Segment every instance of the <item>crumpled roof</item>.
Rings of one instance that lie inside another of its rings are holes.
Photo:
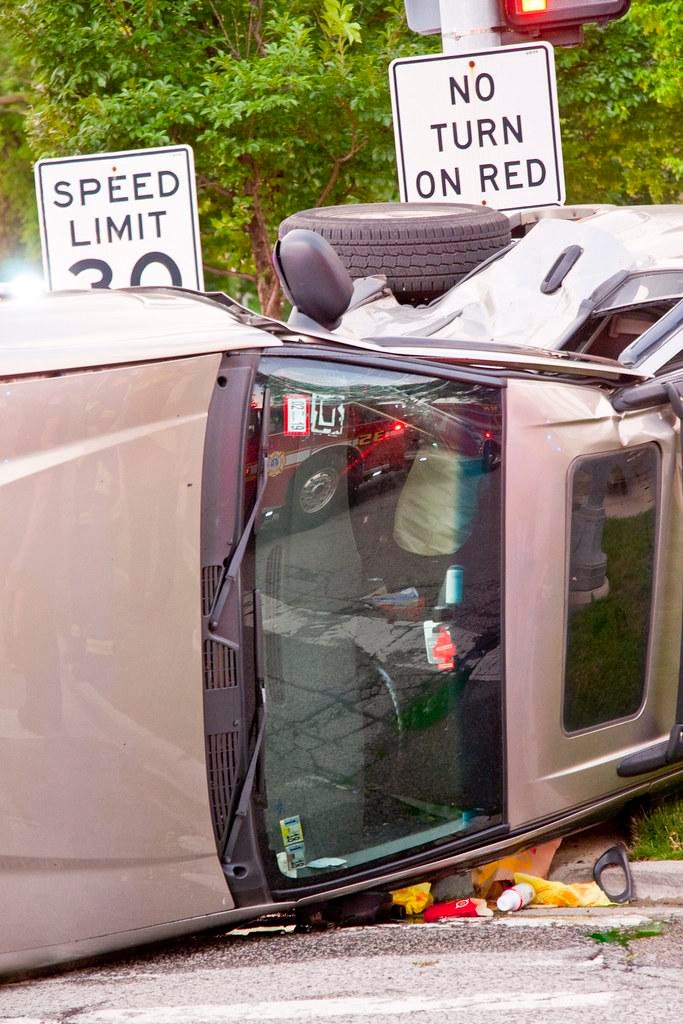
[[[549,218],[540,220],[508,253],[452,289],[431,305],[417,308],[399,305],[393,297],[384,298],[346,314],[337,333],[351,337],[408,336],[433,338],[435,342],[450,339],[554,349],[575,320],[590,297],[618,275],[663,264],[683,265],[683,206],[616,208],[579,221]],[[584,251],[555,293],[546,296],[539,287],[558,256],[570,245],[580,245]]]

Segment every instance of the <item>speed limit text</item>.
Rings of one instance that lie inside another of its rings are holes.
[[[167,199],[177,192],[180,184],[177,175],[172,171],[163,169],[156,172],[141,171],[130,174],[112,174],[103,178],[81,177],[74,181],[62,180],[55,182],[52,205],[65,209],[73,206],[83,208],[93,201],[105,199],[109,203],[142,203],[152,200]],[[74,219],[69,220],[69,230],[71,246],[78,247],[126,241],[161,238],[162,229],[161,220],[168,213],[164,208],[131,213],[121,217],[95,215],[88,222],[79,217],[78,229]]]

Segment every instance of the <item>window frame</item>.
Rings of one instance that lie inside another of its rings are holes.
[[[303,879],[296,884],[288,884],[283,875],[277,886],[269,876],[268,883],[274,902],[289,901],[332,891],[338,887],[345,890],[356,881],[380,878],[406,870],[415,865],[425,866],[431,859],[438,860],[488,843],[509,833],[508,810],[506,663],[505,653],[506,559],[505,555],[506,491],[505,464],[504,459],[501,468],[500,525],[500,605],[501,671],[500,694],[501,736],[501,800],[500,821],[481,831],[432,843],[429,851],[417,846],[391,860],[371,861],[366,865],[329,872],[318,882]],[[509,373],[493,373],[440,363],[435,360],[400,357],[371,352],[334,350],[322,345],[287,343],[281,346],[260,350],[258,368],[269,358],[305,359],[352,365],[361,368],[401,372],[493,387],[501,391],[503,446],[507,428],[507,412],[505,394]],[[255,539],[253,536],[242,568],[245,590],[255,586]],[[260,808],[252,820],[262,846],[264,825]]]
[[[561,719],[560,724],[561,734],[569,739],[617,726],[636,719],[642,712],[648,700],[652,668],[653,648],[652,642],[656,602],[655,598],[659,572],[659,561],[662,502],[662,476],[663,454],[660,444],[656,441],[646,441],[626,448],[610,449],[581,455],[574,459],[568,469],[566,493],[566,519],[564,592],[565,596],[562,653]],[[640,698],[637,708],[633,712],[574,729],[569,729],[566,720],[567,678],[567,662],[569,650],[570,600],[571,545],[573,518],[572,513],[573,479],[581,464],[587,460],[618,455],[646,449],[655,449],[656,456],[655,502],[654,506],[655,524],[652,548],[652,568],[648,622],[648,631]]]
[[[663,268],[651,268],[627,275],[623,280],[619,281],[597,305],[594,311],[594,315],[602,315],[619,312],[624,312],[662,301],[674,301],[683,297],[683,269],[669,267]],[[678,280],[678,285],[666,293],[655,295],[649,295],[645,298],[631,302],[615,301],[623,290],[632,284],[661,276],[670,276]]]

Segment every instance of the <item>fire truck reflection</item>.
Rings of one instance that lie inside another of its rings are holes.
[[[492,422],[489,410],[474,405],[442,402],[430,406],[428,430],[421,422],[415,402],[389,401],[349,401],[338,395],[295,394],[271,397],[270,426],[268,441],[268,484],[260,522],[278,522],[286,509],[289,528],[304,529],[319,525],[343,505],[347,507],[378,487],[400,486],[423,444],[440,445],[466,456],[481,458],[484,470],[494,469],[499,460],[499,428]],[[262,392],[254,392],[247,444],[246,484],[246,507],[250,508],[255,493],[258,465]]]
[[[350,502],[355,500],[365,485],[375,482],[385,483],[408,469],[419,443],[419,432],[399,417],[402,411],[399,403],[374,407],[355,402],[343,405],[343,413],[333,421],[320,416],[305,432],[295,433],[287,430],[284,421],[286,400],[272,404],[268,449],[268,485],[262,515],[262,519],[277,519],[283,508],[287,506],[295,526],[301,529],[318,525],[337,509],[343,498]],[[253,500],[258,467],[259,432],[256,420],[252,418],[247,446],[246,485],[248,508]],[[325,422],[332,424],[324,433],[321,425]],[[251,407],[258,409],[261,403],[255,400]]]

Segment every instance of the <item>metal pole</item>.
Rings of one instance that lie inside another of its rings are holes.
[[[501,20],[498,0],[439,0],[443,52],[447,54],[464,53],[502,46],[500,26]]]

